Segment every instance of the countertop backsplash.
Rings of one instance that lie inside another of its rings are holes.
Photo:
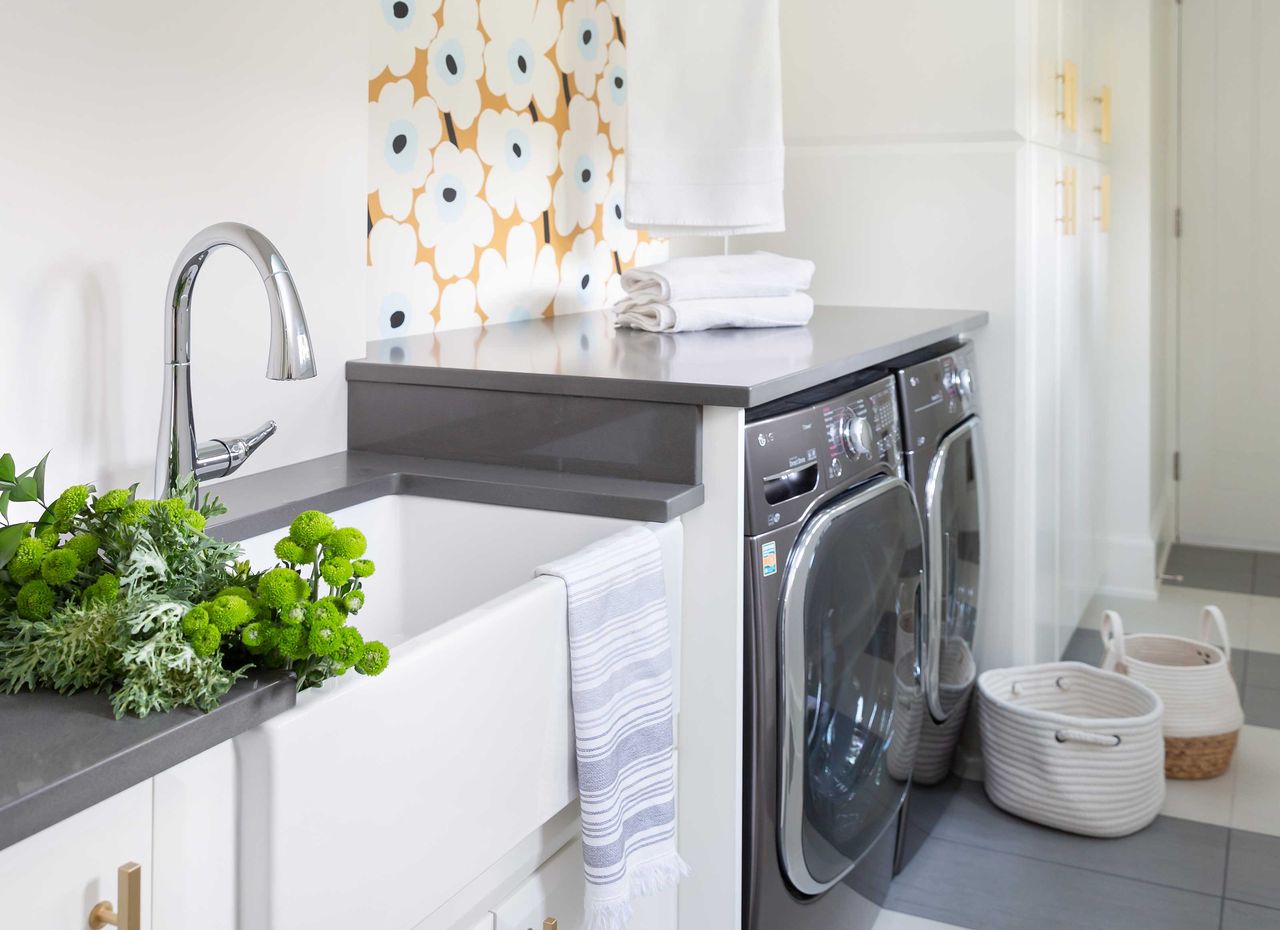
[[[623,269],[665,259],[667,245],[623,225],[627,80],[623,0],[367,0],[373,20],[370,31],[367,328],[371,340],[601,308],[616,295]]]

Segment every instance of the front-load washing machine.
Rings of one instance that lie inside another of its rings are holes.
[[[743,925],[750,930],[867,930],[875,920],[891,875],[897,815],[908,786],[914,743],[902,736],[920,725],[908,719],[922,707],[917,644],[901,635],[919,614],[924,593],[924,536],[914,495],[903,474],[894,380],[882,375],[850,378],[748,412],[746,431],[746,665]],[[922,639],[924,623],[913,626]]]
[[[917,745],[910,794],[900,825],[894,871],[903,868],[945,810],[957,783],[948,777],[964,726],[977,671],[973,653],[974,638],[980,621],[985,485],[984,450],[974,372],[974,346],[957,341],[922,351],[894,362],[902,421],[906,474],[916,496],[924,525],[928,579],[925,615],[929,618],[922,661],[925,711],[912,741]]]

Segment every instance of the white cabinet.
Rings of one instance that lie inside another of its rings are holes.
[[[582,930],[584,919],[584,876],[580,841],[574,840],[554,855],[531,877],[493,911],[494,930],[575,930]],[[627,930],[675,930],[677,922],[675,889],[662,894],[633,900],[634,915]]]
[[[117,898],[117,869],[131,861],[141,866],[141,890],[138,903],[143,930],[152,926],[149,904],[152,885],[152,786],[149,780],[101,802],[0,852],[0,898],[3,902],[2,926],[34,930],[78,930],[87,926],[89,911],[100,901],[110,901],[117,910],[123,905]]]

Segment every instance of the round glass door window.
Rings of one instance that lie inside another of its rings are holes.
[[[896,479],[886,479],[838,499],[817,513],[802,532],[787,564],[780,611],[781,750],[780,847],[786,876],[800,893],[818,894],[842,878],[894,821],[906,789],[923,705],[915,659],[916,614],[923,594],[923,545],[918,512],[909,486]]]

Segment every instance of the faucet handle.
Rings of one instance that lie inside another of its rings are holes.
[[[232,474],[269,438],[277,431],[277,425],[272,419],[250,432],[236,437],[214,439],[200,444],[198,448],[195,472],[197,479],[219,478]]]

